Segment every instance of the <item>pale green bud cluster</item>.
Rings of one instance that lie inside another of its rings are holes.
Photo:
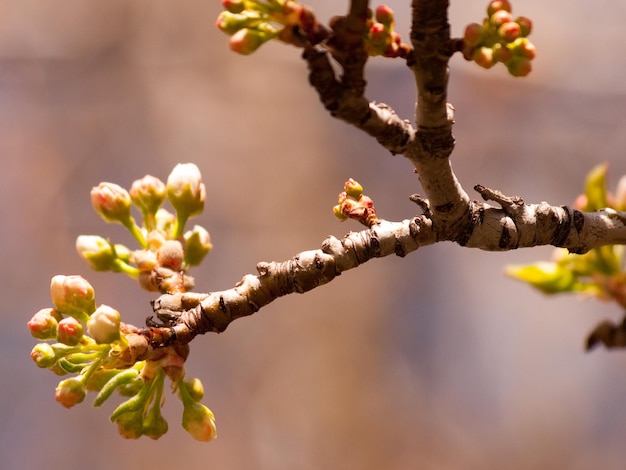
[[[511,75],[518,77],[526,76],[532,71],[532,62],[536,54],[535,46],[526,38],[532,31],[532,23],[530,19],[521,16],[514,19],[511,13],[511,5],[508,0],[492,0],[487,9],[487,17],[483,20],[482,24],[476,23],[469,24],[466,28],[464,34],[462,51],[465,58],[472,61],[485,68],[490,68],[499,62],[504,64]]]
[[[209,233],[199,225],[185,233],[185,226],[189,218],[199,215],[203,211],[206,198],[206,189],[199,170],[195,163],[177,164],[165,183],[150,174],[132,183],[130,191],[111,183],[102,183],[91,190],[91,199],[95,210],[105,221],[122,223],[139,243],[139,249],[133,251],[122,244],[115,244],[99,235],[82,235],[77,238],[76,247],[78,253],[93,270],[122,272],[138,280],[140,286],[148,290],[162,292],[192,288],[193,277],[180,275],[190,266],[199,264],[212,248]],[[133,205],[141,213],[141,224],[137,223],[130,212]],[[167,200],[174,209],[173,213],[162,207]]]
[[[344,191],[338,195],[338,204],[333,207],[333,213],[340,221],[344,221],[348,219],[354,219],[369,227],[376,223],[378,220],[372,199],[363,194],[363,187],[353,179],[351,178],[344,183]]]
[[[311,44],[316,44],[323,40],[328,34],[326,30],[316,19],[311,9],[292,0],[222,0],[222,5],[225,11],[220,14],[215,25],[223,32],[230,36],[229,47],[235,52],[245,55],[252,53],[269,40],[274,39],[291,44],[300,45],[305,41]]]
[[[528,283],[546,294],[576,292],[616,302],[621,308],[626,309],[626,272],[624,264],[625,247],[616,245],[596,248],[584,254],[575,254],[561,248],[556,249],[551,261],[542,261],[527,265],[508,266],[506,271],[508,275]],[[615,195],[606,190],[606,180],[607,164],[601,164],[592,169],[587,178],[585,186],[585,193],[578,197],[573,209],[586,211],[609,210],[626,210],[626,195],[624,191],[626,184],[626,176],[621,179]]]

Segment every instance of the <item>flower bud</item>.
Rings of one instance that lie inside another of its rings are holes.
[[[164,183],[159,179],[150,175],[145,175],[147,176],[133,182],[130,191],[130,197],[133,203],[145,214],[154,214],[159,208],[166,198],[166,188]]]
[[[78,345],[83,336],[83,325],[79,321],[72,317],[67,317],[58,322],[57,341],[68,346],[73,346]]]
[[[510,21],[502,24],[498,29],[498,35],[505,43],[510,43],[517,39],[521,34],[521,28],[519,24],[515,22]]]
[[[184,259],[184,253],[183,248],[180,242],[176,240],[166,240],[157,251],[157,261],[160,266],[176,271],[180,271],[182,267]]]
[[[99,344],[108,344],[120,339],[120,324],[121,316],[118,311],[106,305],[100,305],[91,316],[87,323],[88,334]]]
[[[184,164],[178,164],[169,175],[167,183],[167,195],[168,199],[176,211],[191,216],[201,213],[204,207],[205,197],[205,186],[202,182],[201,174],[197,166],[191,162]]]
[[[520,38],[513,42],[512,46],[512,50],[513,54],[524,57],[531,60],[535,58],[536,54],[536,49],[534,45],[526,38]]]
[[[38,343],[32,350],[30,356],[39,368],[46,368],[50,367],[54,365],[56,361],[56,355],[51,345],[47,343]]]
[[[176,219],[174,215],[170,212],[165,209],[161,208],[157,212],[155,217],[157,229],[165,233],[170,233]]]
[[[213,413],[205,406],[192,400],[191,402],[185,403],[183,414],[182,423],[185,430],[194,438],[199,441],[207,442],[217,437],[217,432],[215,424],[215,419]]]
[[[347,196],[357,200],[360,198],[363,192],[363,187],[358,182],[351,178],[345,182],[344,187],[345,192]]]
[[[118,432],[123,438],[130,439],[137,439],[143,435],[143,409],[136,411],[130,411],[122,414],[114,420],[118,425]]]
[[[479,65],[487,69],[491,68],[495,63],[493,55],[493,51],[492,48],[486,47],[479,47],[474,51],[472,59]]]
[[[514,21],[510,12],[503,10],[498,10],[494,14],[490,16],[489,21],[492,26],[498,27],[505,23]]]
[[[530,60],[524,57],[513,56],[510,61],[506,63],[507,68],[510,74],[515,77],[522,77],[526,76],[530,73],[532,69],[532,65]]]
[[[131,217],[130,211],[131,205],[131,199],[129,193],[123,188],[116,184],[103,182],[98,187],[94,187],[91,191],[91,196],[92,204],[96,212],[107,222],[115,222],[126,223]]]
[[[204,389],[201,381],[197,378],[193,378],[185,382],[188,392],[191,397],[194,400],[198,402],[203,398],[204,394]]]
[[[67,276],[63,275],[57,275],[52,278],[51,283],[50,290],[52,301],[56,308],[60,312],[74,317],[82,321],[86,321],[87,317],[95,310],[95,296],[93,287],[85,279],[80,276],[76,275]]]
[[[381,23],[387,27],[390,27],[394,22],[394,15],[393,11],[388,5],[382,4],[376,8],[375,13],[375,17],[377,22]]]
[[[93,235],[80,235],[76,241],[76,249],[80,257],[95,271],[109,271],[115,268],[117,258],[115,250],[111,243],[102,237]]]
[[[226,10],[232,13],[241,13],[245,8],[245,6],[243,0],[222,0],[222,7]]]
[[[505,63],[510,60],[513,55],[510,49],[506,46],[499,43],[495,43],[492,49],[493,51],[493,58],[494,62],[501,62]]]
[[[185,243],[185,262],[192,266],[199,265],[207,254],[212,250],[212,245],[210,235],[208,231],[199,225],[195,225],[191,231],[187,231],[184,235]]]
[[[509,0],[492,0],[488,6],[487,13],[489,17],[498,11],[502,11],[511,12],[512,9]]]
[[[160,403],[155,402],[143,421],[142,430],[143,434],[152,439],[158,439],[168,431],[168,423],[163,417],[160,410]]]
[[[234,33],[229,40],[229,46],[232,51],[244,55],[248,55],[254,52],[264,43],[271,38],[271,35],[254,29],[244,28]]]
[[[51,308],[45,308],[38,311],[27,324],[30,332],[33,337],[42,340],[54,339],[56,335],[58,323],[62,318],[62,315],[57,311]]]
[[[63,406],[67,408],[70,408],[77,404],[81,403],[84,399],[86,394],[84,385],[78,378],[70,378],[59,382],[55,392],[55,400]]]
[[[483,37],[484,27],[480,24],[476,23],[472,23],[466,26],[463,39],[466,44],[471,47],[478,46],[481,42]]]
[[[522,37],[526,37],[531,33],[532,29],[532,22],[529,18],[522,16],[520,16],[514,20],[520,26],[521,30],[521,35]]]

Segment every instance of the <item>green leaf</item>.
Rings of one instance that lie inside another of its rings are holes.
[[[570,292],[576,290],[576,280],[574,274],[568,269],[553,262],[539,262],[529,265],[522,265],[508,266],[505,270],[506,274],[513,277],[528,283],[545,293],[550,294],[562,292]]]
[[[585,193],[587,201],[584,211],[594,211],[608,207],[608,201],[606,187],[606,174],[608,167],[607,162],[596,166],[590,171],[587,177],[585,187]]]

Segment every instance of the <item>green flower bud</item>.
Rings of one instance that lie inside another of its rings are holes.
[[[185,243],[185,262],[190,265],[199,265],[207,254],[212,250],[212,245],[209,232],[199,225],[195,225],[191,231],[187,231],[184,235]]]
[[[80,235],[76,241],[76,249],[80,257],[95,271],[110,271],[115,269],[117,258],[116,251],[113,245],[107,240],[102,237],[93,235]]]
[[[54,365],[57,359],[55,352],[51,345],[47,343],[38,343],[32,350],[30,356],[39,368],[48,368]]]
[[[118,426],[118,431],[121,436],[127,439],[137,439],[143,435],[143,409],[135,411],[130,411],[122,414],[114,420]]]
[[[497,35],[506,43],[510,43],[520,37],[521,33],[521,28],[519,24],[510,20],[509,22],[503,23],[498,29]]]
[[[99,344],[108,344],[120,339],[120,328],[121,316],[118,311],[106,305],[100,305],[91,316],[87,323],[88,334]]]
[[[466,26],[463,39],[466,44],[471,47],[475,47],[479,45],[483,39],[484,27],[477,23],[472,23]]]
[[[222,0],[222,7],[226,10],[232,13],[240,13],[245,10],[245,5],[243,0]]]
[[[536,48],[527,38],[523,37],[517,39],[510,45],[512,53],[519,56],[524,57],[531,60],[535,58],[536,54]]]
[[[531,34],[532,28],[532,22],[529,18],[522,16],[519,17],[515,19],[515,21],[520,26],[521,30],[521,35],[522,37],[526,37]]]
[[[505,23],[514,21],[511,13],[505,10],[497,10],[494,14],[490,16],[489,21],[492,26],[498,27]]]
[[[131,217],[130,211],[131,205],[131,199],[129,193],[123,188],[116,184],[103,182],[98,187],[94,187],[91,191],[91,196],[92,204],[97,213],[107,222],[118,222],[126,224]]]
[[[393,11],[388,5],[382,4],[376,8],[375,13],[375,17],[378,22],[384,25],[389,28],[393,25],[394,21],[394,15]]]
[[[147,176],[133,182],[130,191],[130,197],[133,203],[145,214],[155,214],[166,198],[166,188],[164,183],[159,179],[150,175],[145,175]]]
[[[507,69],[512,76],[517,77],[523,77],[528,75],[532,70],[532,65],[530,60],[524,57],[514,56],[510,61],[506,63]]]
[[[76,275],[67,276],[63,275],[57,275],[52,278],[51,283],[50,290],[52,301],[58,311],[62,313],[73,317],[81,321],[85,322],[90,314],[95,311],[95,295],[93,287],[85,279],[80,276]]]
[[[144,435],[154,440],[158,439],[168,431],[168,423],[161,414],[160,403],[155,402],[152,407],[148,412],[143,422],[143,427],[142,431]]]
[[[72,317],[67,317],[58,322],[57,338],[58,342],[70,346],[74,346],[80,343],[84,333],[83,325],[79,321]]]
[[[201,381],[197,378],[192,378],[192,379],[185,381],[185,385],[189,394],[191,398],[197,402],[203,398],[204,394],[204,389]]]
[[[207,442],[217,437],[217,432],[215,424],[215,418],[212,412],[205,406],[199,403],[192,401],[193,402],[185,403],[182,421],[183,428],[195,439],[203,442]]]
[[[248,55],[254,52],[263,44],[269,40],[272,39],[273,35],[255,29],[243,28],[234,33],[229,40],[229,46],[232,51],[244,55]]]
[[[70,378],[60,382],[57,387],[55,393],[55,400],[63,406],[67,408],[70,408],[77,404],[81,403],[84,399],[86,394],[84,384],[78,378]]]
[[[508,0],[492,0],[489,4],[487,9],[487,13],[489,17],[498,11],[502,11],[511,12],[512,8]]]
[[[27,324],[30,332],[33,337],[42,340],[47,340],[56,338],[58,322],[62,319],[62,315],[54,309],[50,308],[45,308],[38,311]]]
[[[262,17],[256,12],[245,11],[240,13],[234,13],[227,11],[220,13],[216,22],[216,26],[223,32],[229,35],[232,35],[241,30],[250,26],[254,23],[257,23]]]
[[[363,192],[363,187],[358,182],[351,178],[345,182],[344,187],[345,193],[350,197],[356,200],[360,198]]]
[[[488,47],[480,47],[475,50],[473,54],[472,59],[474,61],[480,66],[487,69],[492,68],[495,62],[493,55],[493,49]]]

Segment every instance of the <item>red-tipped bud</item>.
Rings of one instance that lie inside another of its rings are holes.
[[[253,29],[243,28],[234,33],[231,37],[229,43],[229,48],[233,51],[243,55],[248,55],[254,52],[265,42],[270,39],[270,36],[266,33]]]
[[[93,287],[83,277],[76,275],[68,276],[58,275],[52,278],[50,287],[51,299],[57,310],[64,314],[72,316],[82,321],[86,319],[95,309],[95,295]]]
[[[491,68],[495,63],[493,55],[493,49],[488,47],[480,47],[474,50],[472,60],[474,61],[479,65],[487,69]]]
[[[466,26],[463,39],[466,45],[473,47],[478,46],[481,42],[483,37],[484,27],[477,23],[472,23]]]
[[[241,13],[245,8],[245,6],[243,0],[222,0],[222,5],[224,9],[232,13]]]
[[[392,9],[388,5],[382,4],[376,8],[375,13],[375,17],[378,22],[381,23],[387,27],[389,27],[393,24],[394,20],[394,14]]]
[[[116,184],[103,182],[99,186],[92,188],[91,193],[92,204],[96,212],[107,222],[115,222],[126,223],[131,217],[130,209],[131,205],[131,199],[129,193],[123,188]]]
[[[51,345],[47,343],[39,343],[32,349],[31,354],[31,359],[35,362],[38,367],[42,368],[46,368],[50,367],[54,365],[56,361],[56,355]]]
[[[82,339],[84,330],[83,326],[79,321],[72,317],[67,317],[58,322],[57,341],[68,346],[74,346],[80,343],[81,338]]]
[[[521,30],[521,35],[522,37],[526,37],[531,33],[532,29],[532,22],[529,18],[521,16],[514,21],[520,26]]]
[[[79,380],[75,378],[72,378],[61,381],[58,385],[55,392],[55,400],[63,406],[67,408],[70,408],[77,404],[81,403],[84,399],[86,394],[84,384]]]
[[[536,49],[534,45],[526,38],[518,38],[512,45],[512,53],[518,56],[524,57],[530,60],[534,59],[536,55]]]
[[[492,26],[498,27],[505,23],[514,21],[510,12],[503,10],[498,10],[494,14],[490,16],[489,21]]]
[[[33,337],[42,340],[52,339],[56,337],[58,322],[62,319],[62,315],[54,309],[50,308],[45,308],[38,311],[27,324],[30,332]]]
[[[495,12],[502,11],[511,12],[512,10],[510,2],[507,0],[492,0],[489,4],[487,9],[487,13],[490,18]]]
[[[159,208],[164,201],[166,196],[166,188],[164,183],[159,179],[150,175],[145,175],[147,176],[133,182],[129,193],[132,201],[144,214],[154,214]]]
[[[519,24],[515,22],[510,21],[502,24],[498,29],[498,35],[504,42],[509,43],[514,41],[521,36],[521,28]]]

